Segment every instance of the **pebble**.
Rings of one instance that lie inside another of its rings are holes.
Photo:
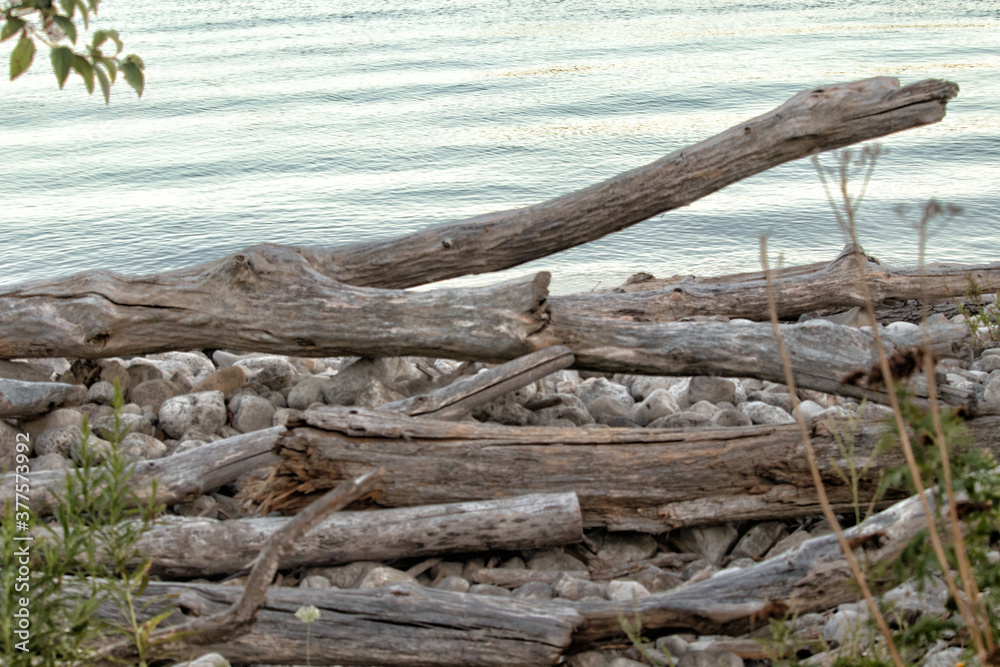
[[[780,408],[761,401],[748,401],[737,406],[740,412],[750,419],[753,424],[759,424],[776,425],[794,423],[795,419],[787,412]]]
[[[666,389],[656,389],[641,402],[635,405],[631,414],[631,420],[643,427],[660,418],[679,412],[680,408],[675,397]]]
[[[607,596],[611,601],[620,602],[631,602],[634,600],[640,600],[652,594],[640,583],[633,581],[612,580],[607,585]]]
[[[227,414],[222,391],[209,391],[170,398],[163,402],[158,413],[160,427],[168,437],[180,438],[191,430],[206,434],[214,433],[225,425]]]
[[[442,579],[433,585],[435,589],[459,593],[463,593],[469,591],[471,585],[467,580],[460,576],[447,576]]]
[[[243,434],[271,427],[276,408],[272,402],[266,399],[254,396],[248,396],[241,401],[237,410],[232,419],[232,427]]]
[[[405,583],[417,584],[415,577],[397,569],[381,565],[378,565],[367,572],[361,579],[356,587],[362,590],[378,588],[392,584]]]
[[[184,393],[175,383],[164,379],[150,379],[134,384],[128,395],[129,401],[137,404],[141,407],[148,406],[158,413],[163,403],[169,399],[180,396]]]

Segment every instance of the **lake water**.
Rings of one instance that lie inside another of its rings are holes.
[[[96,26],[116,28],[146,63],[147,89],[141,101],[120,80],[107,107],[98,94],[88,97],[75,73],[62,92],[56,88],[47,53],[41,50],[30,73],[0,88],[0,285],[103,267],[129,273],[159,272],[217,258],[258,242],[327,246],[396,235],[439,222],[536,203],[642,165],[762,113],[809,87],[882,75],[899,77],[904,85],[926,78],[947,78],[962,87],[943,122],[883,139],[890,153],[881,160],[861,211],[862,241],[869,252],[894,265],[916,263],[917,236],[893,208],[899,204],[920,205],[930,197],[961,206],[965,212],[929,240],[930,261],[986,262],[1000,260],[1000,3],[995,1],[927,0],[923,2],[612,0],[602,2],[517,0],[323,0],[232,2],[217,0],[162,0],[144,3],[105,0]],[[501,273],[457,279],[459,284],[483,284],[541,269],[552,271],[556,293],[616,285],[633,272],[714,274],[758,269],[758,237],[766,232],[773,255],[782,254],[786,264],[833,259],[843,242],[811,163],[800,159],[744,181],[687,206],[578,248]],[[13,40],[0,45],[2,63],[8,59]]]

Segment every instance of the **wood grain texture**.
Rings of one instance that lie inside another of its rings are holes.
[[[579,502],[573,493],[537,494],[491,500],[361,512],[342,512],[330,517],[292,545],[292,550],[281,560],[281,568],[334,565],[365,560],[389,562],[397,559],[439,554],[532,549],[578,542],[582,539],[582,519]],[[187,517],[165,517],[142,536],[138,546],[144,556],[153,559],[153,571],[165,576],[190,577],[230,574],[244,567],[289,519],[274,517],[220,521],[214,519]]]
[[[305,424],[284,434],[276,450],[281,460],[275,479],[256,497],[259,502],[295,491],[310,494],[376,465],[386,467],[386,488],[373,502],[385,508],[497,498],[541,492],[575,492],[579,498],[585,526],[605,526],[612,529],[660,532],[676,527],[739,520],[802,517],[821,513],[796,425],[695,430],[598,428],[519,427],[417,419],[358,408],[329,407],[305,412]],[[830,431],[817,424],[812,441],[835,511],[850,511],[854,499],[832,463],[848,468]],[[981,417],[968,422],[975,444],[1000,455],[1000,417]],[[885,427],[881,421],[859,422],[854,435],[859,461],[867,458],[877,444]],[[877,487],[880,471],[901,461],[899,453],[889,451],[873,463],[859,485],[862,502],[867,503]]]

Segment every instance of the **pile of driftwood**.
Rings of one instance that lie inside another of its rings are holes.
[[[194,645],[219,651],[235,662],[303,664],[307,653],[306,631],[293,614],[305,604],[323,612],[310,629],[310,664],[457,665],[530,665],[558,663],[570,654],[621,635],[620,616],[640,614],[645,632],[743,633],[778,614],[824,610],[857,596],[835,538],[819,537],[776,559],[628,604],[547,602],[471,596],[401,585],[366,591],[269,588],[278,569],[456,553],[522,549],[579,542],[585,527],[663,532],[677,527],[820,513],[796,426],[756,426],[714,430],[517,427],[467,421],[474,408],[561,369],[667,375],[708,375],[785,381],[769,318],[763,274],[678,282],[641,280],[607,293],[549,297],[545,272],[486,288],[408,292],[401,289],[466,274],[499,270],[595,239],[679,206],[780,163],[940,120],[958,86],[931,80],[902,87],[893,79],[880,78],[803,91],[778,108],[682,151],[589,188],[530,207],[486,215],[379,242],[320,249],[263,245],[193,268],[140,278],[99,271],[0,290],[0,358],[95,358],[205,348],[310,356],[426,356],[503,364],[490,370],[378,409],[330,406],[310,409],[284,424],[138,465],[132,481],[142,496],[153,487],[160,503],[184,503],[262,468],[270,473],[252,492],[262,509],[305,510],[290,518],[252,518],[221,522],[178,520],[157,525],[142,543],[161,578],[217,577],[249,572],[245,587],[153,581],[144,597],[172,594],[177,612],[156,636],[160,654],[188,655]],[[858,263],[863,263],[877,306],[892,308],[915,298],[951,301],[965,293],[970,276],[983,286],[1000,284],[1000,266],[934,266],[923,272],[886,269],[852,246],[830,263],[773,272],[779,317],[859,306]],[[871,331],[820,320],[782,326],[799,388],[885,402]],[[906,499],[852,529],[850,538],[874,560],[891,560],[924,525],[919,503]],[[1000,420],[966,391],[951,389],[942,399],[965,409],[976,444],[1000,454]],[[816,424],[811,435],[835,509],[847,510],[855,500],[829,463],[839,458],[832,433]],[[44,514],[63,472],[33,474],[33,508]],[[939,355],[957,354],[965,327],[932,327],[930,344]],[[854,435],[859,458],[868,457],[881,434],[881,422],[859,422]],[[885,336],[886,352],[898,359],[925,342],[921,334]],[[877,461],[862,484],[863,503],[872,497],[879,469],[897,463],[891,455]],[[699,314],[754,320],[741,324],[700,320]],[[327,514],[362,500],[368,511]],[[129,656],[128,644],[109,646],[106,655]],[[5,479],[1,497],[13,497],[12,479]]]

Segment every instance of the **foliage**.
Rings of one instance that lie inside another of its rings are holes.
[[[144,640],[162,617],[139,623],[134,598],[147,585],[149,562],[143,559],[136,546],[143,532],[150,527],[159,509],[154,505],[155,487],[147,500],[141,500],[127,484],[135,465],[119,447],[126,434],[121,422],[122,396],[116,387],[109,448],[105,451],[96,451],[86,422],[82,430],[79,451],[79,467],[67,471],[64,489],[55,493],[54,524],[42,524],[31,547],[30,572],[23,590],[17,589],[17,570],[5,567],[0,574],[0,662],[11,667],[50,666],[91,662],[99,639],[111,632],[124,632],[138,644],[141,665],[146,665]],[[31,623],[29,653],[18,649],[11,624],[19,596],[28,598]],[[16,562],[12,552],[22,543],[12,539],[22,531],[15,530],[14,508],[8,505],[0,530],[1,548],[5,563]],[[106,602],[116,603],[125,623],[113,622],[95,613]]]
[[[144,87],[144,64],[138,55],[121,56],[123,44],[116,29],[100,29],[93,32],[89,43],[78,34],[78,23],[82,22],[84,29],[88,29],[90,16],[96,17],[100,0],[5,0],[0,6],[3,22],[0,32],[0,41],[17,38],[10,57],[10,81],[15,80],[31,66],[37,51],[36,41],[49,48],[50,60],[59,88],[63,88],[71,72],[75,71],[83,80],[88,93],[93,93],[96,79],[106,103],[109,103],[111,86],[116,80],[119,72],[141,98]],[[110,42],[114,47],[114,54],[110,55],[102,50]]]

